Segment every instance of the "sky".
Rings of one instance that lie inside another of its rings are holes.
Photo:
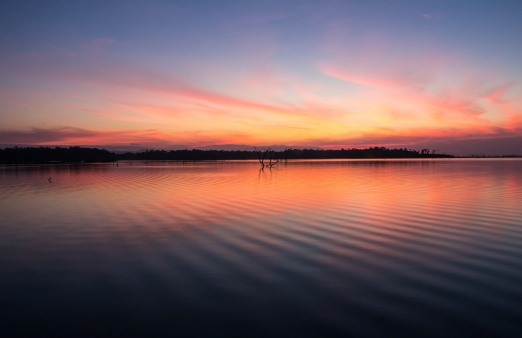
[[[122,149],[172,149],[229,145],[315,147],[334,149],[379,146],[414,149],[428,148],[455,155],[485,154],[489,155],[522,154],[522,1],[443,1],[280,1],[53,1],[0,1],[0,145],[72,145],[118,147]]]

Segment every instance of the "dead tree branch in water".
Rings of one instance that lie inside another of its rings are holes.
[[[267,150],[263,149],[257,149],[255,146],[254,148],[258,155],[258,159],[261,165],[262,169],[263,169],[265,165],[264,164],[264,160],[268,152]]]
[[[269,151],[268,150],[269,158],[269,164],[267,165],[270,169],[271,168],[275,165],[280,162],[280,159],[278,158],[278,154],[273,151],[269,148],[268,147]]]
[[[281,161],[278,157],[278,154],[274,152],[271,148],[261,148],[259,149],[255,147],[254,148],[258,155],[258,159],[261,165],[261,169],[263,169],[266,165],[266,167],[271,168]],[[269,164],[264,162],[267,156],[268,155]]]

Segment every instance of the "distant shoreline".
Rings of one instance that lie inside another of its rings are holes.
[[[250,160],[260,160],[262,156],[266,157],[265,162],[269,158],[283,162],[290,160],[318,160],[351,159],[426,159],[449,158],[520,158],[520,155],[484,156],[486,155],[454,156],[446,154],[432,153],[427,149],[419,151],[408,149],[393,149],[382,147],[375,147],[363,149],[347,149],[333,150],[311,149],[288,149],[280,151],[275,151],[268,148],[256,149],[251,151],[239,150],[200,150],[196,149],[176,150],[148,150],[137,152],[116,153],[104,149],[80,147],[17,147],[0,149],[0,164],[68,164],[91,163],[108,163],[120,161],[136,161],[140,160],[151,161],[188,161],[192,162],[203,161]]]
[[[257,149],[251,151],[239,150],[235,151],[223,150],[198,150],[194,149],[178,150],[149,150],[138,152],[129,152],[118,154],[104,149],[76,147],[17,147],[0,149],[0,163],[7,164],[56,164],[79,163],[99,163],[132,160],[168,160],[172,161],[245,160],[257,160],[266,155],[274,160],[285,161],[298,159],[302,160],[311,159],[386,159],[439,158],[451,158],[455,156],[444,154],[435,154],[426,149],[419,151],[408,149],[393,149],[382,147],[376,147],[361,149],[320,150],[316,149],[294,149],[290,148],[282,151],[274,151],[269,148]]]

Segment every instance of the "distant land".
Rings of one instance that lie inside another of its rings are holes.
[[[462,139],[422,138],[413,139],[406,138],[393,140],[386,138],[369,139],[357,144],[332,144],[328,146],[321,146],[314,144],[263,144],[259,146],[268,147],[275,151],[281,151],[287,149],[332,149],[337,150],[342,148],[347,149],[365,149],[383,146],[390,149],[413,149],[419,151],[423,149],[430,149],[430,153],[448,154],[458,157],[483,157],[522,156],[522,136],[510,136],[490,138],[477,138]],[[203,150],[252,151],[254,147],[250,144],[209,144],[205,145],[189,144],[166,144],[129,143],[125,144],[80,144],[74,145],[86,148],[106,149],[117,154],[129,152],[143,152],[148,149],[165,150]],[[39,147],[41,144],[20,143],[22,144],[1,142],[0,148],[27,147]],[[67,148],[73,145],[67,144],[54,143],[44,145],[48,147],[63,147]]]
[[[347,159],[428,158],[453,158],[457,156],[440,153],[429,149],[414,150],[403,148],[372,147],[363,149],[340,149],[336,150],[315,148],[296,149],[280,146],[256,148],[250,146],[245,150],[188,149],[162,150],[147,149],[133,152],[121,152],[104,149],[74,146],[68,147],[16,147],[0,148],[0,164],[20,164],[85,163],[108,162],[131,160],[160,160],[183,161],[220,160],[257,160],[266,153],[266,158],[283,160],[302,159]],[[477,154],[464,157],[469,158],[491,157],[495,158],[522,157],[518,155],[488,156]]]
[[[214,160],[256,160],[265,155],[282,160],[303,159],[372,159],[395,158],[449,158],[454,156],[443,154],[430,153],[429,148],[418,151],[409,149],[391,149],[383,147],[375,147],[364,149],[346,149],[334,150],[312,149],[295,149],[289,148],[277,150],[269,148],[262,148],[257,151],[252,147],[248,150],[207,150],[195,149],[173,150],[148,150],[137,152],[116,153],[105,149],[91,148],[73,146],[75,147],[16,147],[0,149],[0,163],[15,164],[44,163],[75,163],[112,162],[122,160],[164,160],[187,161]]]
[[[244,144],[223,144],[215,145],[197,146],[182,144],[174,144],[166,146],[146,146],[133,143],[134,144],[122,145],[75,145],[84,148],[92,148],[105,149],[115,153],[138,152],[143,152],[150,149],[171,151],[169,150],[220,150],[235,151],[239,150],[244,151],[252,151],[255,146]],[[307,146],[277,145],[267,145],[261,147],[266,148],[270,148],[275,151],[281,151],[287,149],[323,149],[323,148],[311,145]],[[24,147],[37,148],[41,147],[40,145],[28,144],[0,144],[0,149],[19,147]],[[51,146],[45,146],[48,147],[53,147],[68,148],[73,145],[61,144],[56,144]]]

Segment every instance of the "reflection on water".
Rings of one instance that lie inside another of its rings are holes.
[[[165,163],[161,162],[139,162],[110,165],[0,167],[0,300],[4,332],[26,335],[126,335],[130,333],[199,335],[320,336],[354,334],[362,336],[387,336],[394,334],[431,336],[488,334],[497,336],[522,334],[522,161],[518,160],[448,160],[291,162],[277,169],[260,171],[256,162]]]

